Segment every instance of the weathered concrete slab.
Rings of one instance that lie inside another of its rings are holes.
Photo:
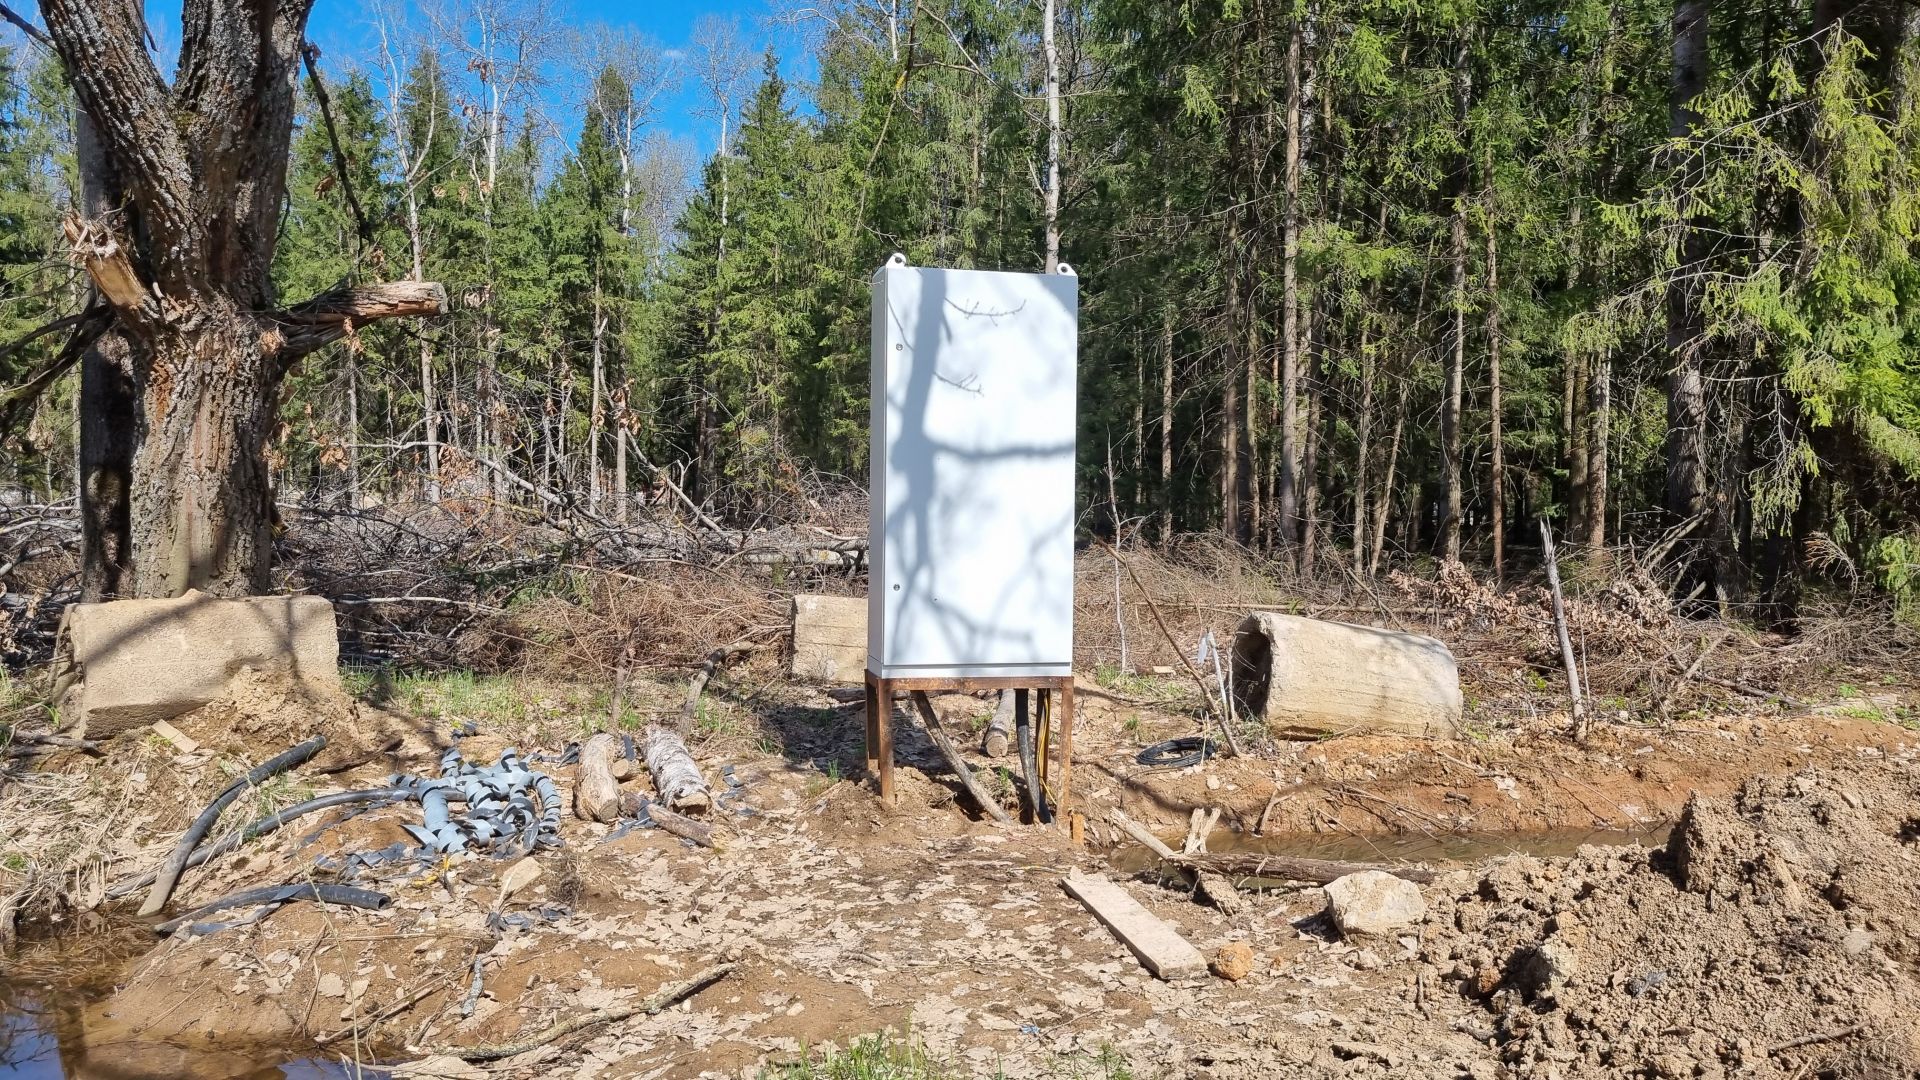
[[[282,674],[301,684],[336,694],[340,691],[337,636],[333,606],[317,596],[277,596],[228,599],[193,591],[178,599],[126,600],[72,606],[65,614],[56,669],[64,686],[59,705],[64,720],[78,725],[88,738],[101,738],[183,715],[221,696],[233,674],[247,667]]]
[[[1119,885],[1102,876],[1076,873],[1068,874],[1063,883],[1065,889],[1088,908],[1114,935],[1122,941],[1155,976],[1168,981],[1205,977],[1208,970],[1207,962],[1200,952],[1168,924],[1148,911]]]
[[[794,677],[819,682],[860,684],[863,680],[868,654],[867,624],[868,600],[861,598],[800,594],[792,598],[792,659],[790,671]]]

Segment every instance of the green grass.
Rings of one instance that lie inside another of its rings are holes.
[[[933,1057],[916,1041],[887,1031],[861,1038],[845,1050],[822,1053],[808,1053],[802,1060],[760,1070],[759,1080],[962,1080],[970,1073]],[[1120,1053],[1107,1046],[1097,1058],[1080,1055],[1052,1058],[1041,1075],[1056,1080],[1134,1080]],[[1002,1070],[996,1074],[1002,1080],[1015,1080]]]

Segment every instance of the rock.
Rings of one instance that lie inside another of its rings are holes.
[[[330,997],[346,997],[347,989],[344,981],[337,973],[327,972],[320,976],[317,983],[317,991],[321,996]]]
[[[1579,968],[1578,955],[1568,942],[1556,937],[1547,939],[1527,954],[1518,970],[1519,988],[1528,997],[1553,992],[1577,975]]]
[[[1215,954],[1210,965],[1213,974],[1223,979],[1234,982],[1241,981],[1251,973],[1254,961],[1253,950],[1245,942],[1230,942],[1219,949]]]
[[[1343,935],[1386,935],[1396,930],[1419,923],[1425,917],[1425,904],[1419,889],[1414,883],[1381,871],[1366,871],[1344,876],[1324,886],[1330,916]]]

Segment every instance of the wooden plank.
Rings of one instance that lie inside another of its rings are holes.
[[[1088,908],[1107,928],[1131,950],[1152,974],[1167,981],[1205,977],[1208,967],[1203,955],[1165,922],[1145,909],[1120,886],[1103,876],[1071,873],[1062,881],[1065,889]]]

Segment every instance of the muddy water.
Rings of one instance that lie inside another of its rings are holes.
[[[89,1037],[86,1020],[89,1008],[112,991],[112,981],[124,961],[151,944],[150,936],[134,945],[109,933],[79,941],[38,943],[15,957],[0,956],[0,1078],[7,1080],[315,1080],[375,1080],[389,1076],[382,1070],[313,1057],[314,1049],[227,1051],[114,1038]]]
[[[1208,836],[1208,851],[1215,853],[1235,852],[1362,863],[1409,863],[1470,864],[1505,855],[1556,857],[1573,855],[1583,845],[1656,847],[1664,844],[1672,823],[1665,822],[1633,829],[1572,829],[1520,832],[1418,833],[1372,836],[1337,833],[1282,834],[1258,837],[1221,829]],[[1146,848],[1133,844],[1114,855],[1114,868],[1125,873],[1148,869],[1153,860]],[[1165,836],[1166,841],[1177,850],[1185,836]]]

